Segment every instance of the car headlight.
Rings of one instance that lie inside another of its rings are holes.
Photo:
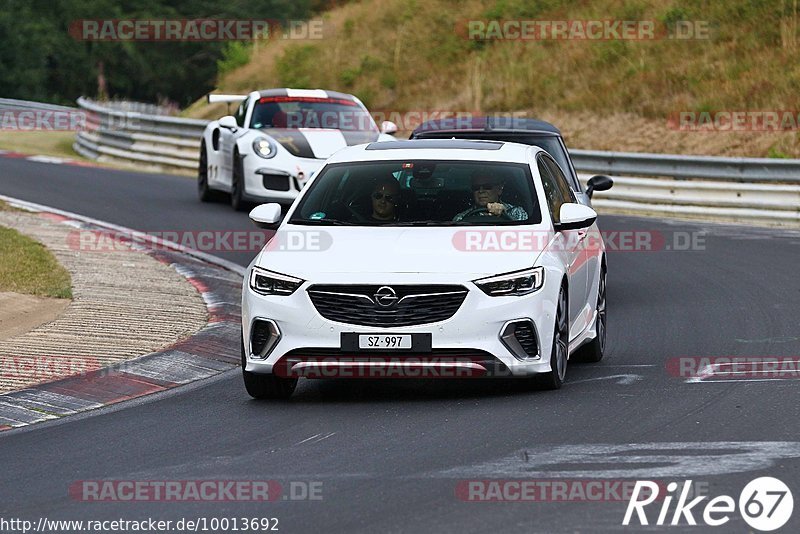
[[[265,270],[257,267],[253,267],[250,277],[250,288],[255,292],[264,295],[291,295],[304,281],[304,280],[286,275]]]
[[[542,266],[533,268],[480,279],[473,282],[489,296],[525,295],[540,290],[544,283],[544,269]]]
[[[275,143],[266,137],[260,136],[255,139],[252,144],[255,154],[265,159],[273,158],[277,153],[277,147]]]

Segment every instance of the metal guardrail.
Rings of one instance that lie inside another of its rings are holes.
[[[638,153],[607,152],[584,150],[569,150],[575,167],[582,171],[625,176],[659,176],[677,178],[697,178],[730,181],[756,182],[761,181],[780,181],[800,183],[800,160],[790,159],[755,158],[739,158]]]
[[[0,109],[27,110],[59,111],[74,111],[75,107],[71,107],[45,103],[26,101],[14,99],[0,98]]]
[[[77,102],[80,108],[89,112],[87,121],[89,128],[85,131],[78,132],[73,148],[80,154],[91,159],[106,160],[121,160],[127,162],[142,163],[186,170],[196,169],[198,164],[200,143],[203,131],[208,121],[182,118],[113,109],[96,103],[84,98],[79,98]]]
[[[598,208],[629,213],[642,213],[712,218],[716,220],[747,221],[767,221],[772,224],[800,224],[800,159],[737,158],[570,150],[573,161],[585,181],[589,173],[612,175],[616,184],[611,190],[597,193],[593,201]],[[151,165],[191,172],[197,169],[201,135],[208,121],[149,114],[110,108],[81,97],[78,101],[79,107],[87,112],[88,130],[78,132],[74,146],[76,152],[93,159]],[[73,109],[43,104],[0,99],[0,107],[26,107],[30,109]]]

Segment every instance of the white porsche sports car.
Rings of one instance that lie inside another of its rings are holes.
[[[539,147],[492,141],[450,140],[418,140],[376,143],[343,149],[326,162],[281,221],[281,207],[276,203],[257,206],[249,215],[259,227],[278,227],[276,234],[250,265],[242,287],[242,366],[246,390],[255,398],[286,397],[293,393],[298,378],[367,377],[533,376],[545,388],[561,387],[570,357],[599,362],[605,350],[606,316],[606,251],[591,207],[579,204],[556,160]]]
[[[233,209],[242,210],[251,202],[267,202],[291,203],[314,172],[336,151],[347,146],[377,141],[394,140],[391,134],[398,130],[394,124],[385,121],[380,130],[361,101],[353,95],[330,91],[281,88],[251,92],[247,95],[208,95],[208,102],[240,102],[234,116],[225,116],[206,125],[201,143],[198,174],[198,191],[200,199],[205,202],[215,200],[225,193],[229,193]]]

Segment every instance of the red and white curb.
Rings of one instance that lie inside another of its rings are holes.
[[[42,163],[57,164],[86,167],[102,167],[95,163],[56,156],[40,155],[34,155],[4,150],[0,150],[0,157],[12,159],[23,159],[27,161]]]
[[[49,215],[65,224],[92,231],[134,237],[153,246],[141,245],[143,250],[156,259],[171,266],[197,288],[206,304],[209,316],[208,324],[194,335],[162,350],[100,369],[75,375],[0,395],[0,431],[7,430],[86,411],[140,397],[211,377],[240,365],[241,285],[245,268],[222,259],[128,229],[72,213],[0,195],[1,199],[13,206]]]

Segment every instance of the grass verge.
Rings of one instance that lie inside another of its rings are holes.
[[[70,274],[57,261],[50,251],[40,243],[12,229],[0,226],[0,291],[4,291],[41,296],[59,298],[72,298]],[[0,209],[7,206],[0,201]]]
[[[73,159],[77,159],[81,157],[73,151],[72,147],[75,137],[75,132],[67,131],[34,131],[30,132],[24,131],[0,131],[0,149],[27,154],[53,156]]]

